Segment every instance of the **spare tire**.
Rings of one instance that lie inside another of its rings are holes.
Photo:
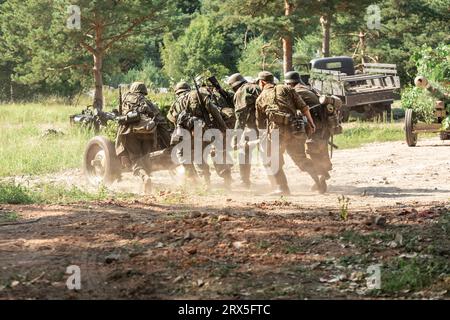
[[[86,178],[91,185],[97,186],[102,184],[109,185],[119,178],[121,174],[121,167],[119,159],[116,155],[114,143],[105,137],[101,136],[96,136],[89,141],[85,149],[83,165],[83,170]]]

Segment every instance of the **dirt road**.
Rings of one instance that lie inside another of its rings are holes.
[[[268,184],[260,167],[253,171],[254,190],[250,191],[237,188],[231,193],[223,191],[219,178],[213,178],[214,190],[208,194],[198,186],[178,186],[166,172],[154,174],[156,189],[153,196],[136,196],[136,200],[124,201],[111,200],[97,203],[45,206],[1,206],[0,215],[16,211],[20,217],[19,222],[32,222],[27,224],[0,225],[0,298],[226,298],[238,299],[257,298],[375,298],[379,297],[414,298],[449,298],[450,284],[450,144],[434,139],[420,141],[417,148],[408,148],[403,142],[372,144],[358,149],[337,151],[333,160],[334,167],[328,195],[315,195],[309,191],[311,181],[288,161],[287,174],[294,195],[284,198],[267,198]],[[81,172],[76,170],[38,179],[82,186]],[[65,270],[70,265],[80,266],[82,289],[67,290]],[[382,263],[381,290],[370,291],[367,285],[367,268]],[[347,222],[341,219],[342,208],[337,198],[342,194],[350,199]],[[133,179],[128,177],[112,188],[118,190],[133,190]]]
[[[420,140],[418,147],[410,148],[403,142],[396,142],[369,144],[358,149],[334,150],[332,178],[329,182],[329,192],[325,195],[318,195],[310,191],[312,181],[307,174],[301,173],[288,157],[286,157],[286,172],[293,195],[288,200],[313,207],[334,206],[338,204],[337,197],[342,194],[351,198],[352,207],[359,208],[403,204],[428,203],[434,201],[450,201],[450,142],[445,142],[435,139]],[[218,205],[225,203],[227,199],[232,198],[234,203],[246,203],[251,200],[260,201],[267,199],[267,194],[270,190],[267,178],[261,165],[253,167],[252,172],[253,187],[250,191],[240,188],[237,168],[232,169],[235,180],[234,190],[230,192],[223,190],[222,180],[212,171],[213,190],[207,195],[200,185],[183,186],[181,175],[175,180],[166,172],[157,172],[152,175],[156,194],[170,190],[174,192],[182,192],[196,204],[213,204]],[[76,186],[87,189],[96,190],[86,184],[81,170],[71,170],[59,174],[36,177],[18,177],[16,181],[27,184],[32,184],[43,181]],[[111,186],[114,191],[140,193],[139,181],[126,173],[122,181]]]

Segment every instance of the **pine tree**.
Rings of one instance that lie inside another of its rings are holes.
[[[119,44],[123,45],[132,36],[139,33],[144,33],[149,36],[166,31],[176,11],[173,4],[163,0],[146,1],[142,0],[125,0],[121,1],[107,0],[99,0],[95,1],[81,0],[74,1],[62,0],[53,1],[47,0],[31,0],[25,1],[9,0],[1,6],[1,29],[4,34],[3,38],[2,51],[10,55],[19,57],[15,60],[15,71],[20,81],[24,83],[35,83],[65,73],[67,78],[71,78],[73,69],[82,69],[84,74],[88,73],[87,63],[90,56],[95,89],[94,100],[94,106],[100,110],[103,106],[103,70],[105,59]],[[77,28],[77,10],[68,11],[71,5],[76,5],[80,10],[80,28]],[[133,46],[133,42],[126,45]]]

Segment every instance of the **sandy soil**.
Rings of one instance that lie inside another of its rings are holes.
[[[73,299],[88,298],[187,298],[200,299],[294,298],[371,298],[363,275],[369,265],[380,263],[388,264],[393,259],[414,254],[431,260],[425,249],[434,244],[433,256],[450,260],[450,242],[447,229],[441,226],[443,219],[448,218],[450,194],[450,144],[434,139],[421,140],[417,148],[409,148],[402,142],[371,144],[358,149],[335,151],[334,168],[327,195],[318,195],[309,191],[311,180],[288,160],[287,173],[293,195],[285,198],[267,197],[268,182],[261,168],[253,168],[254,189],[250,191],[239,189],[238,180],[232,193],[222,189],[221,181],[213,174],[213,191],[207,193],[198,186],[181,186],[166,172],[154,173],[155,193],[150,196],[136,196],[135,200],[123,201],[111,200],[95,203],[45,206],[41,205],[19,206],[5,205],[0,208],[0,215],[16,211],[24,224],[0,225],[0,298],[28,298],[32,299],[55,298]],[[450,274],[445,272],[420,289],[380,293],[374,297],[415,298],[449,298]],[[36,178],[21,177],[16,179],[32,184],[44,180],[87,188],[78,169],[59,174]],[[66,288],[66,267],[76,265],[81,268],[82,289],[73,291]],[[122,191],[136,191],[138,187],[132,177],[127,176],[111,188]],[[337,198],[342,194],[350,199],[348,221],[340,220],[341,206]],[[375,217],[384,217],[387,223],[373,224]]]

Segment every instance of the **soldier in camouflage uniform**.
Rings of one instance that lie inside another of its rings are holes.
[[[283,155],[285,150],[300,169],[307,172],[319,187],[319,192],[324,193],[324,187],[321,183],[315,169],[313,162],[307,158],[305,149],[306,135],[304,129],[301,125],[302,114],[306,116],[311,127],[311,131],[315,132],[315,126],[306,104],[293,88],[285,85],[275,85],[273,76],[270,72],[264,71],[258,75],[259,85],[262,91],[256,102],[256,124],[259,129],[267,129],[269,136],[272,131],[278,128],[280,136],[278,158],[279,156],[279,166],[278,171],[272,173],[269,177],[272,183],[276,188],[273,195],[289,195],[290,191],[288,185],[286,176],[283,169],[284,162]]]
[[[185,93],[177,99],[177,102],[172,106],[170,114],[179,124],[180,117],[182,114],[187,115],[185,123],[180,123],[182,127],[194,133],[193,124],[196,121],[200,120],[205,124],[205,129],[219,129],[225,134],[227,126],[221,115],[220,111],[213,101],[214,100],[207,88],[203,86],[204,87],[199,88],[199,97],[196,89]],[[230,187],[232,181],[231,176],[231,165],[225,164],[225,144],[224,146],[224,150],[216,150],[216,152],[223,152],[224,154],[223,163],[218,163],[214,160],[214,167],[219,176],[223,178],[227,188]],[[204,180],[206,185],[210,186],[210,174],[209,165],[204,161],[201,164],[194,162],[194,166],[197,172]],[[203,142],[201,151],[203,155],[203,150],[211,143]],[[205,108],[206,114],[202,113],[202,104]],[[194,139],[192,139],[192,149],[194,152]],[[199,98],[203,102],[200,104]],[[210,127],[206,127],[209,123]]]
[[[215,89],[217,88],[211,87],[213,88],[209,88],[209,90],[213,97],[213,101],[216,106],[217,106],[226,125],[228,129],[234,129],[236,119],[234,105],[229,105],[229,104],[225,98]],[[231,100],[233,100],[234,94],[233,92],[226,92],[230,97]]]
[[[322,105],[319,100],[319,97],[302,82],[299,73],[294,71],[292,71],[285,74],[285,83],[294,88],[294,89],[305,102],[308,106],[316,127],[315,132],[310,134],[306,143],[307,149],[307,153],[313,162],[316,171],[320,178],[322,184],[326,187],[326,180],[330,179],[330,175],[329,173],[332,169],[332,164],[329,156],[328,147],[328,142],[331,135],[328,127],[326,106]],[[316,183],[312,188],[313,191],[317,191],[319,187]]]
[[[190,85],[186,82],[182,81],[182,82],[177,83],[174,89],[175,91],[176,99],[169,110],[167,116],[169,120],[174,126],[176,128],[178,125],[178,120],[181,113],[188,108],[188,97],[191,91]],[[188,162],[182,162],[185,171],[186,183],[189,183],[191,179],[194,183],[197,178],[197,173],[193,164],[193,154],[191,158]],[[180,160],[183,159],[183,153],[181,149],[177,154],[177,156]],[[173,133],[176,134],[176,132]]]
[[[175,101],[170,108],[167,115],[168,120],[176,127],[177,123],[177,119],[180,113],[184,110],[185,106],[182,103],[185,99],[187,95],[189,95],[191,88],[189,84],[183,81],[178,83],[177,83],[174,88],[176,97]]]
[[[145,193],[151,192],[150,166],[145,156],[152,152],[168,146],[170,141],[170,135],[168,126],[158,107],[146,98],[147,93],[147,89],[144,83],[140,82],[136,82],[131,85],[129,92],[123,95],[122,104],[122,115],[123,121],[120,121],[116,141],[116,154],[122,159],[127,159],[123,162],[128,166],[131,166],[134,175],[142,179]]]
[[[257,99],[261,92],[260,88],[257,85],[248,83],[240,73],[235,73],[228,80],[228,84],[231,86],[235,93],[234,98],[236,121],[234,128],[243,130],[247,129],[256,130],[256,115],[255,104]],[[249,148],[247,144],[244,151],[245,157],[245,163],[239,165],[241,179],[243,184],[246,188],[250,188],[251,184],[250,178],[251,168],[249,152]]]

